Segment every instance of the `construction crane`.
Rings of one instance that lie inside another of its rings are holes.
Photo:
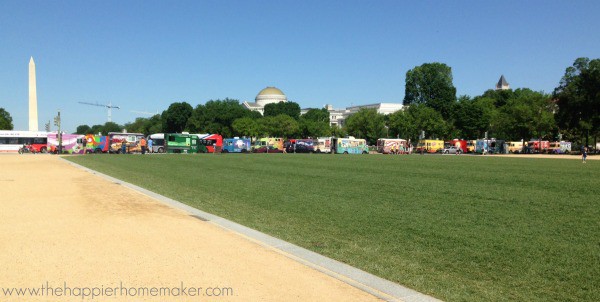
[[[79,102],[77,103],[88,105],[103,107],[106,107],[108,111],[108,122],[111,122],[112,120],[112,108],[119,109],[121,108],[118,106],[113,106],[111,102],[110,102],[106,105],[97,103]]]

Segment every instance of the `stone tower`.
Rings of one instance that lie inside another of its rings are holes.
[[[35,64],[33,59],[31,56],[29,64],[29,131],[38,131],[38,121],[37,100],[36,79],[36,75]]]
[[[496,90],[506,90],[510,89],[509,83],[506,81],[503,75],[501,75],[501,77],[496,85]]]

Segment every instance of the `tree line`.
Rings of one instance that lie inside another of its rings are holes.
[[[341,129],[329,126],[329,112],[325,109],[311,109],[302,116],[300,106],[293,102],[267,104],[264,109],[264,116],[258,112],[247,110],[238,100],[230,99],[211,100],[194,108],[187,102],[179,102],[173,103],[162,113],[149,118],[138,118],[133,122],[120,125],[108,122],[103,125],[81,125],[77,127],[76,134],[92,134],[114,132],[125,130],[131,132],[148,134],[155,133],[178,133],[182,132],[199,133],[218,133],[225,137],[241,136],[254,137],[268,136],[287,137],[312,137],[336,135],[342,134]]]

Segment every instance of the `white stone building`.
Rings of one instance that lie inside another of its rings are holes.
[[[245,101],[242,103],[245,108],[252,111],[257,111],[264,115],[264,109],[265,105],[272,103],[287,102],[287,98],[283,92],[279,89],[275,87],[266,87],[258,93],[255,99],[255,102],[249,102]]]
[[[339,127],[343,126],[346,119],[350,115],[355,113],[364,108],[369,109],[376,109],[378,113],[386,115],[391,114],[397,111],[402,110],[404,106],[398,103],[374,103],[376,104],[361,105],[348,107],[344,109],[334,109],[333,106],[328,104],[324,106],[330,114],[330,125]],[[301,110],[301,115],[306,113],[310,108],[306,108]]]

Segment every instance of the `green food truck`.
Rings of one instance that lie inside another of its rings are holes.
[[[199,140],[197,136],[190,134],[169,133],[164,135],[164,139],[165,149],[167,153],[206,153],[207,151],[206,147],[199,144]]]

